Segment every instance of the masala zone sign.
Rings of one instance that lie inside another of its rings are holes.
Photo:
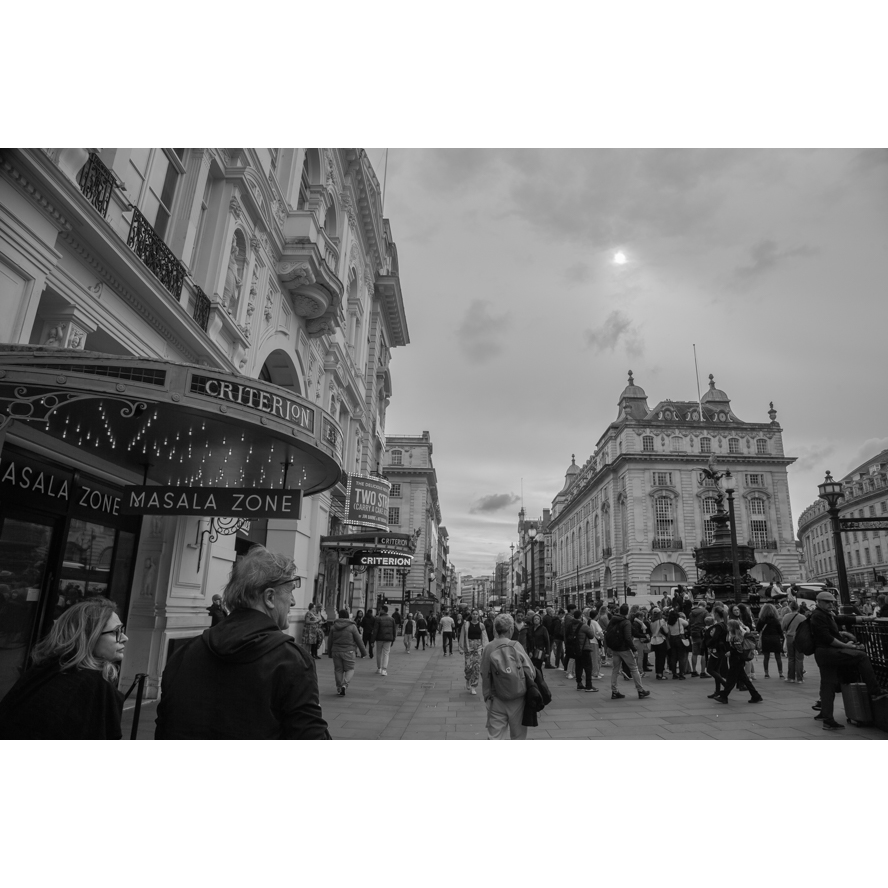
[[[301,518],[302,491],[297,489],[282,490],[250,488],[132,486],[124,488],[124,495],[120,507],[120,514],[141,515],[186,515],[261,518],[277,518],[295,520]]]

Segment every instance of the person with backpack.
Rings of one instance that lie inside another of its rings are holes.
[[[588,608],[579,618],[575,644],[576,656],[576,691],[598,692],[598,688],[592,686],[593,675],[597,675],[597,669],[593,663],[593,652],[597,653],[598,643],[596,635],[589,619]],[[585,672],[585,687],[583,683],[583,676]]]
[[[651,636],[651,645],[654,655],[655,680],[666,680],[665,673],[668,650],[668,629],[666,621],[660,608],[655,606],[652,610],[650,626]]]
[[[495,639],[485,646],[481,657],[480,672],[482,687],[482,697],[487,708],[487,731],[489,740],[525,740],[527,735],[527,727],[523,725],[525,698],[529,684],[534,684],[536,672],[524,648],[518,643],[511,640],[515,622],[509,614],[499,614],[494,621]]]
[[[739,620],[732,619],[727,622],[727,634],[728,668],[727,683],[720,693],[711,697],[717,702],[727,705],[729,696],[734,687],[738,686],[750,692],[750,703],[757,703],[762,702],[763,698],[757,691],[745,671],[745,665],[749,657],[755,653],[755,641],[749,648],[748,637],[751,634],[744,631],[744,627]]]
[[[691,669],[690,674],[693,678],[698,676],[697,667],[698,657],[700,661],[700,669],[699,676],[704,679],[707,677],[703,652],[703,640],[704,624],[708,613],[704,601],[696,601],[688,616],[688,633],[691,643]]]
[[[565,612],[563,608],[559,608],[553,619],[551,632],[552,650],[554,652],[555,666],[551,668],[563,670],[564,634],[563,620]],[[547,661],[548,667],[551,661]]]
[[[612,616],[605,631],[605,638],[608,648],[612,651],[613,661],[611,677],[611,700],[626,698],[624,694],[617,692],[617,682],[623,663],[628,667],[637,690],[639,699],[650,697],[650,692],[643,687],[642,679],[635,660],[631,626],[628,619],[629,607],[626,603],[619,607],[618,613]]]
[[[597,613],[596,620],[605,636],[610,618],[610,612],[607,605],[603,603],[599,608]],[[606,640],[603,640],[600,644],[600,651],[601,667],[608,666],[608,654]]]
[[[411,650],[411,641],[415,632],[416,623],[415,622],[412,613],[407,613],[404,620],[403,629],[403,642],[407,654],[410,654]]]
[[[688,660],[688,651],[690,644],[686,636],[688,622],[682,615],[680,610],[673,608],[666,619],[669,662],[669,666],[673,679],[686,680],[685,672],[689,671]]]
[[[795,635],[800,624],[806,619],[805,615],[800,613],[798,600],[793,599],[789,600],[789,611],[780,622],[786,641],[787,667],[787,683],[802,683],[804,671],[804,654],[795,650]]]

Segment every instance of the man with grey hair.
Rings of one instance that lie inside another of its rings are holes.
[[[301,584],[293,560],[257,545],[234,564],[222,598],[231,615],[184,644],[169,660],[162,675],[161,698],[157,708],[155,739],[331,739],[319,703],[317,675],[310,655],[287,633],[290,607],[295,606],[293,591]]]
[[[524,701],[527,680],[534,682],[535,672],[532,662],[521,644],[510,640],[515,623],[509,614],[500,614],[492,622],[497,637],[484,647],[481,660],[482,697],[488,709],[487,722],[488,740],[525,740],[527,735],[527,727],[523,725]]]

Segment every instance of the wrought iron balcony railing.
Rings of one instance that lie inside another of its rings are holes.
[[[185,276],[185,268],[155,231],[138,209],[134,207],[132,221],[127,244],[155,275],[177,302],[180,300],[181,292]]]
[[[211,307],[211,301],[200,287],[194,285],[194,303],[192,313],[192,317],[205,332],[207,331]]]
[[[612,547],[604,547],[602,551],[602,558],[610,558],[613,553]]]
[[[683,549],[683,544],[681,540],[676,538],[665,538],[661,539],[654,539],[652,542],[652,550],[679,550]]]
[[[88,160],[81,171],[78,181],[81,191],[94,207],[105,217],[112,192],[116,182],[112,173],[103,163],[95,153],[91,153]]]
[[[749,540],[747,542],[747,546],[755,549],[764,550],[774,550],[778,549],[778,543],[774,540]]]

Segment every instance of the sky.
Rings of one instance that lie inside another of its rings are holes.
[[[561,487],[573,453],[582,465],[612,420],[630,368],[653,408],[660,399],[696,400],[693,343],[696,347],[702,392],[711,372],[742,421],[767,422],[769,402],[774,401],[787,455],[798,458],[788,471],[794,527],[802,510],[814,501],[826,468],[839,476],[888,446],[884,386],[888,220],[888,150],[816,149],[389,150],[385,171],[385,149],[367,149],[380,180],[385,179],[385,208],[397,246],[410,343],[392,354],[393,395],[386,422],[388,434],[431,432],[443,523],[449,532],[451,560],[461,572],[490,574],[516,538],[521,496],[529,517],[539,517]]]

